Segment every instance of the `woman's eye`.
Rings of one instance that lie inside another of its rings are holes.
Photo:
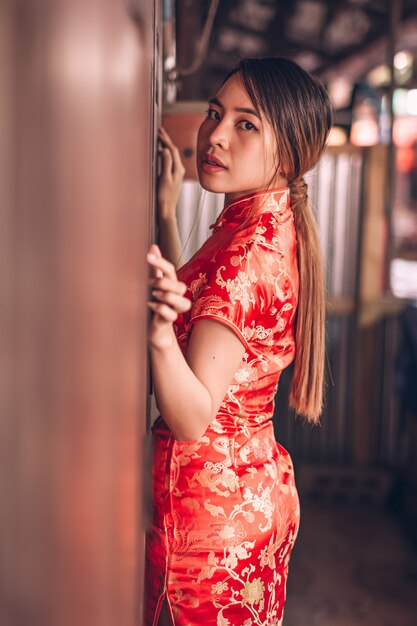
[[[211,119],[218,120],[220,119],[220,115],[219,114],[215,109],[210,108],[205,112],[207,113],[207,117]]]
[[[257,130],[255,126],[250,122],[246,120],[242,120],[238,125],[243,129],[249,131]]]

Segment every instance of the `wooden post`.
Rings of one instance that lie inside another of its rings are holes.
[[[385,191],[386,195],[385,206],[385,211],[387,226],[387,252],[385,264],[385,291],[391,293],[390,278],[390,266],[394,254],[393,243],[393,236],[392,217],[395,194],[396,170],[396,148],[393,140],[394,114],[393,105],[394,93],[396,86],[394,61],[402,14],[402,0],[390,0],[390,14],[389,27],[388,50],[388,64],[390,67],[390,82],[388,88],[388,109],[390,122],[389,131],[388,158],[388,164]]]
[[[143,533],[142,489],[147,398],[149,386],[146,355],[147,301],[147,269],[144,256],[149,242],[153,174],[150,155],[153,138],[153,53],[155,26],[154,3],[143,0],[120,2],[109,0],[5,0],[0,3],[0,166],[0,301],[0,411],[0,622],[2,626],[136,626],[142,623]]]

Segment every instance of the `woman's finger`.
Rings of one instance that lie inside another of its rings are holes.
[[[162,126],[160,129],[159,136],[160,140],[168,147],[171,152],[173,163],[173,174],[177,173],[182,176],[185,172],[185,170],[178,147],[174,144],[171,138]]]
[[[163,303],[151,302],[148,301],[148,306],[158,315],[164,320],[168,322],[175,322],[178,317],[178,315],[170,306]]]
[[[149,248],[148,251],[148,252],[158,258],[160,258],[163,256],[159,247],[156,243],[152,243]]]
[[[160,127],[158,133],[159,138],[168,146],[171,147],[176,147],[167,131],[162,127]]]
[[[156,267],[154,267],[148,260],[148,265],[150,266],[150,270],[151,276],[150,280],[153,284],[157,284],[157,280],[158,281],[163,278],[164,275],[162,270]]]
[[[163,278],[163,274],[162,270],[159,269],[151,266],[150,268],[152,276],[151,280],[154,282],[162,278]]]
[[[172,153],[177,152],[179,155],[179,150],[167,133],[164,135],[160,135],[159,138],[166,148],[170,150]]]
[[[167,132],[162,129],[160,130],[163,131],[159,133],[158,137],[161,142],[165,148],[169,149],[171,152],[178,149],[168,134]]]
[[[177,294],[170,292],[166,292],[159,290],[152,290],[152,296],[156,298],[160,302],[167,304],[172,308],[178,313],[186,311],[191,308],[191,302],[189,299]]]
[[[160,178],[171,178],[173,171],[173,157],[171,151],[167,148],[163,148],[162,153],[162,165]]]
[[[179,150],[176,147],[172,152],[172,157],[173,161],[172,172],[174,176],[178,174],[182,179],[185,173],[185,168],[182,161]]]
[[[161,256],[157,258],[156,254],[151,251],[147,255],[147,260],[149,265],[155,270],[160,270],[163,276],[168,278],[176,282],[176,273],[174,265],[170,262]]]
[[[179,295],[184,295],[187,289],[186,284],[180,281],[176,280],[174,281],[170,279],[164,277],[157,279],[153,279],[150,281],[150,285],[153,289],[157,289],[166,292],[173,292]]]

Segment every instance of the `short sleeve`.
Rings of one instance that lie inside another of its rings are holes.
[[[236,245],[220,251],[207,264],[199,278],[192,287],[193,302],[187,327],[201,319],[214,319],[227,325],[233,330],[246,348],[250,350],[254,343],[267,345],[273,342],[277,332],[284,330],[282,315],[287,308],[288,313],[293,308],[291,283],[288,279],[284,260],[277,251],[252,242],[248,244]]]

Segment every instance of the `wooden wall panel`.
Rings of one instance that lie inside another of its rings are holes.
[[[0,622],[2,626],[131,626],[142,623],[143,533],[142,493],[143,454],[149,386],[146,355],[147,289],[145,255],[151,231],[153,124],[155,113],[154,3],[143,0],[4,0],[0,4],[0,167],[0,246],[2,255],[0,289],[0,412]]]

